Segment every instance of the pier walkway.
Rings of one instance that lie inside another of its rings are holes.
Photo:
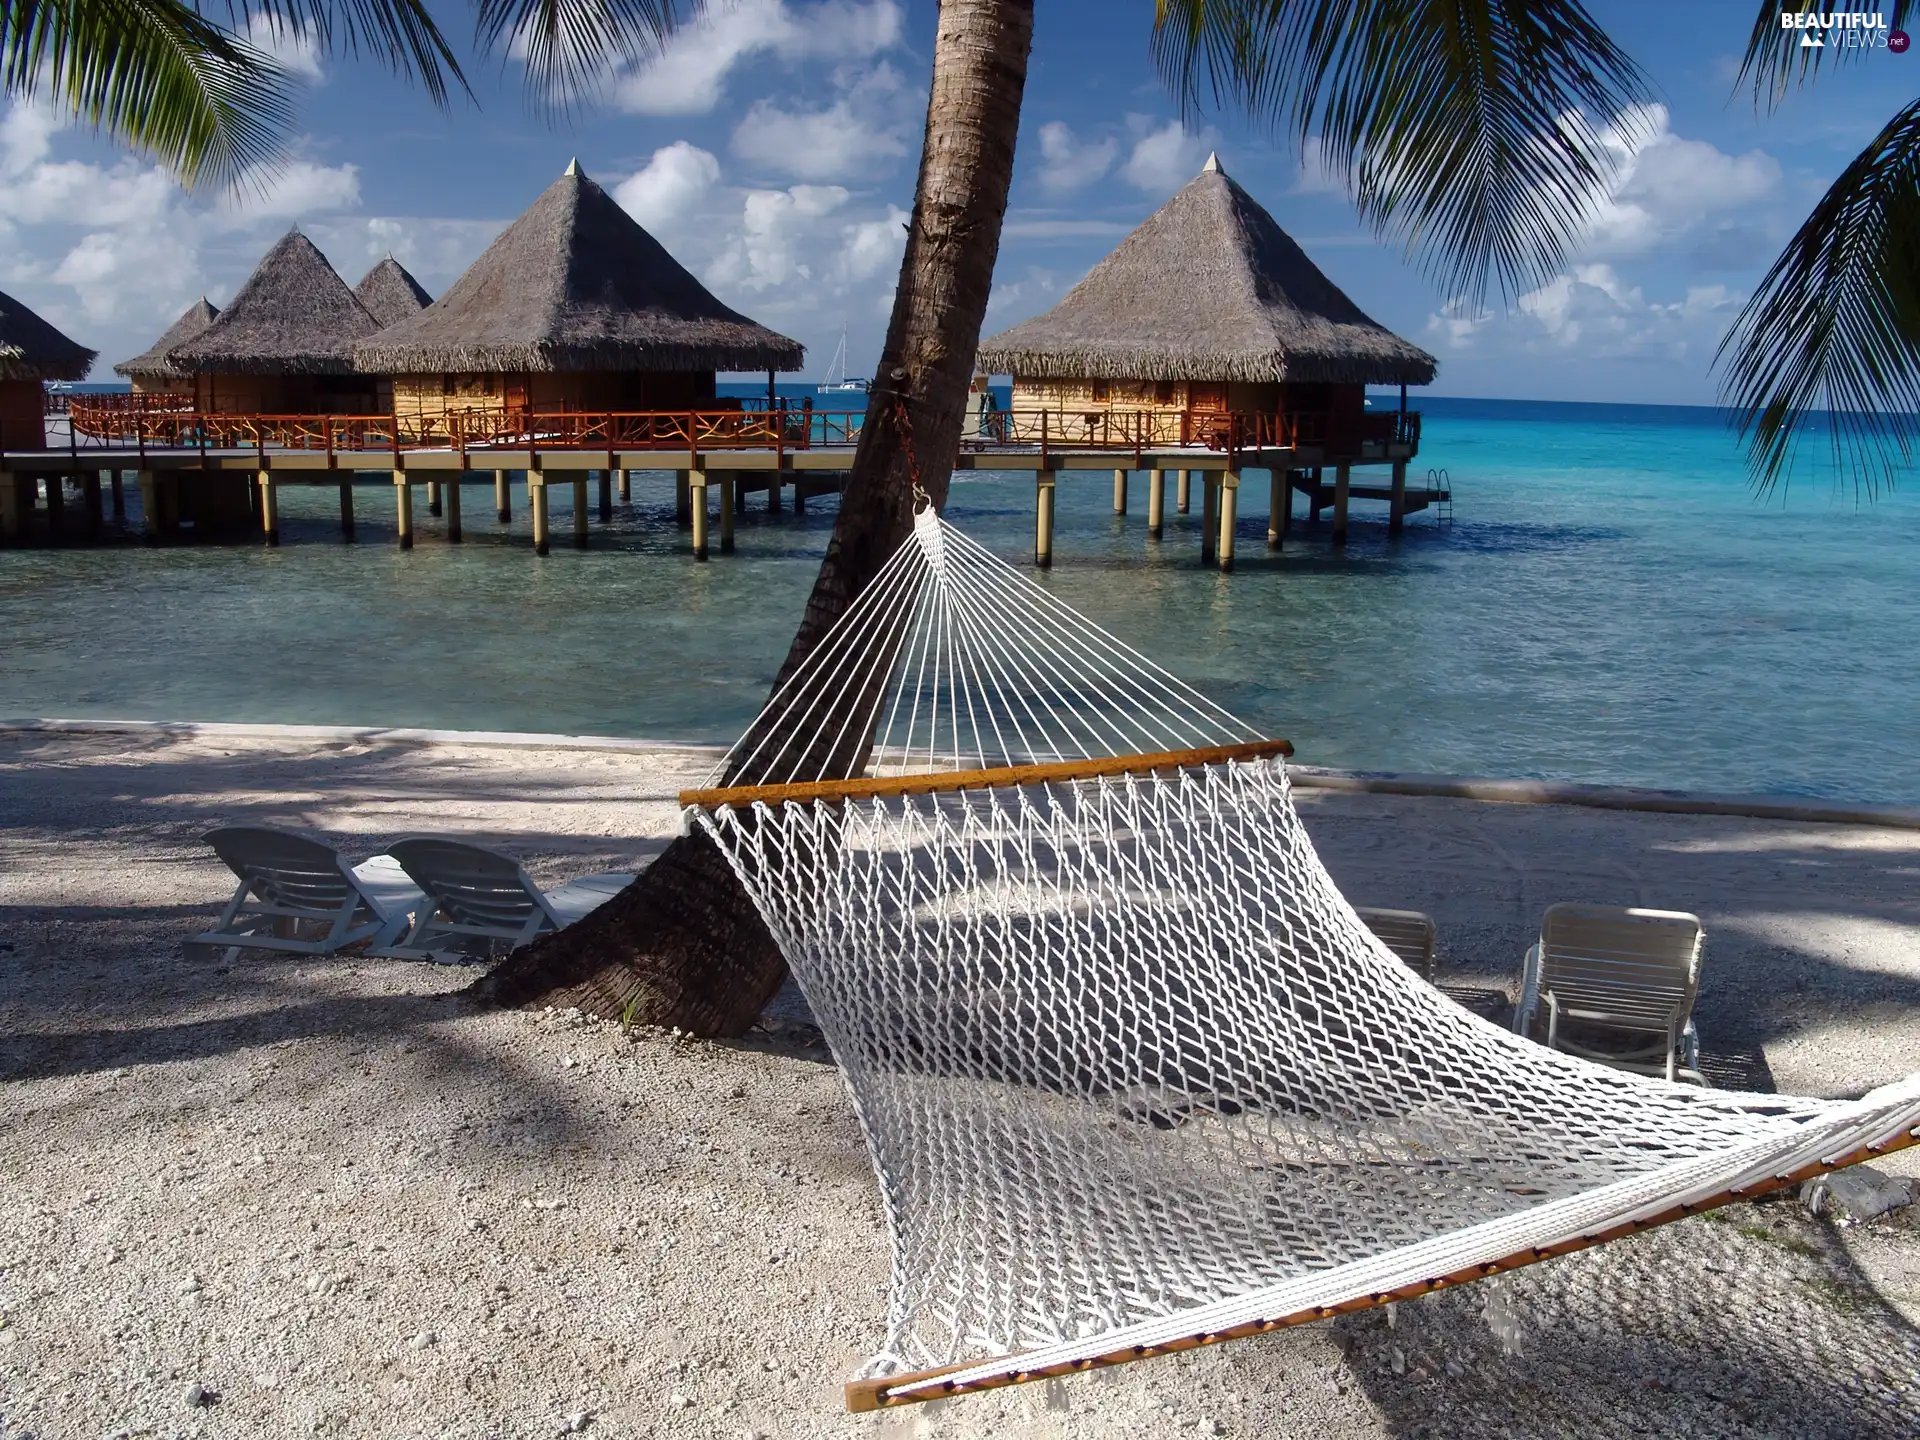
[[[615,493],[628,500],[633,471],[669,471],[676,476],[677,512],[697,559],[732,552],[735,513],[748,495],[765,494],[771,509],[842,491],[865,414],[794,407],[635,414],[455,412],[440,416],[243,416],[196,413],[175,395],[76,397],[46,450],[0,453],[0,545],[82,543],[105,536],[107,511],[123,520],[128,479],[139,488],[148,544],[247,531],[278,544],[278,488],[289,484],[338,487],[343,539],[355,538],[355,477],[372,471],[392,477],[401,548],[413,546],[416,485],[452,544],[462,540],[463,498],[470,485],[488,485],[496,521],[509,519],[516,483],[524,489],[537,555],[549,552],[548,489],[557,483],[572,487],[572,543],[586,547],[592,514],[610,522]],[[1277,547],[1290,531],[1292,490],[1307,495],[1312,515],[1332,509],[1332,543],[1345,544],[1352,501],[1385,501],[1395,533],[1407,516],[1451,499],[1445,485],[1407,480],[1419,437],[1418,413],[1367,414],[1358,434],[1331,434],[1324,416],[1230,416],[1211,412],[1038,412],[993,412],[974,425],[953,460],[956,469],[1035,473],[1035,564],[1052,564],[1055,490],[1063,473],[1111,472],[1115,513],[1128,513],[1132,475],[1145,475],[1147,533],[1159,539],[1169,500],[1186,514],[1197,484],[1203,509],[1201,560],[1232,569],[1239,491],[1246,471],[1269,472],[1269,545]],[[1374,484],[1354,476],[1383,467]]]

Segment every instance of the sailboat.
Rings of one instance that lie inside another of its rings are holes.
[[[868,379],[846,376],[847,344],[847,329],[843,324],[843,331],[825,376],[817,387],[817,393],[824,395],[837,395],[867,394],[870,383]]]

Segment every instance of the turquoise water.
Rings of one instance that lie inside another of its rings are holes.
[[[1362,506],[1344,555],[1303,525],[1280,553],[1267,553],[1264,474],[1243,488],[1238,569],[1229,577],[1199,567],[1199,501],[1153,546],[1145,539],[1145,477],[1134,477],[1132,515],[1114,518],[1107,472],[1062,475],[1055,566],[1042,583],[1319,764],[1920,802],[1920,484],[1862,507],[1817,478],[1766,504],[1753,499],[1731,436],[1710,412],[1678,409],[1429,401],[1420,466],[1446,467],[1458,497],[1450,531],[1423,514],[1389,542],[1381,506]],[[833,521],[833,501],[770,517],[758,496],[738,522],[738,554],[697,566],[673,520],[670,475],[637,476],[634,497],[588,551],[533,557],[521,490],[512,527],[495,526],[484,486],[466,490],[467,544],[448,547],[418,500],[419,548],[398,552],[388,484],[359,492],[359,545],[341,545],[332,490],[282,489],[282,544],[0,552],[0,714],[365,724],[581,732],[707,741],[730,738],[757,707],[790,636]],[[1031,554],[1032,477],[961,473],[949,517],[1009,559]],[[555,488],[553,531],[569,537],[568,487]]]

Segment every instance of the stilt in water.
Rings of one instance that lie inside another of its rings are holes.
[[[1345,463],[1337,466],[1334,502],[1334,522],[1331,540],[1335,547],[1346,546],[1348,535],[1351,467]]]
[[[696,561],[703,562],[708,561],[707,475],[703,470],[681,471],[688,503],[687,512],[692,529],[693,556]]]
[[[461,513],[461,495],[464,473],[457,472],[452,479],[443,482],[446,520],[446,538],[449,543],[461,543],[463,539]]]
[[[1183,468],[1176,471],[1176,511],[1180,514],[1190,514],[1190,470]]]
[[[598,497],[599,507],[599,519],[602,524],[610,524],[612,520],[613,501],[612,492],[612,471],[602,470],[599,474]]]
[[[341,523],[344,543],[353,543],[356,538],[356,528],[354,504],[354,484],[351,472],[339,482],[339,496]]]
[[[618,482],[618,498],[622,504],[629,504],[632,498],[631,489],[631,471],[626,469],[616,471]]]
[[[429,515],[438,518],[443,514],[440,481],[431,479],[426,482],[426,490]]]
[[[1038,568],[1049,569],[1052,563],[1056,483],[1057,472],[1045,470],[1037,472],[1036,529],[1035,563]]]
[[[495,503],[497,524],[509,524],[511,519],[510,504],[510,472],[504,469],[494,471],[495,483]]]
[[[573,531],[575,548],[585,550],[589,545],[589,479],[583,472],[572,481],[573,501]]]
[[[1113,473],[1114,488],[1113,499],[1113,508],[1116,516],[1125,516],[1127,512],[1129,474],[1128,470],[1116,468]]]
[[[544,475],[534,472],[528,472],[527,480],[535,551],[536,555],[545,556],[549,553],[549,514],[547,488]]]
[[[1285,533],[1286,522],[1290,507],[1290,490],[1285,469],[1275,468],[1270,471],[1270,508],[1267,545],[1270,550],[1279,549]]]
[[[1157,468],[1149,471],[1148,520],[1147,532],[1150,539],[1160,539],[1164,530],[1165,498],[1165,471]]]
[[[1406,484],[1407,464],[1406,460],[1396,460],[1392,466],[1392,473],[1389,520],[1389,535],[1399,535],[1403,532],[1406,506]]]
[[[277,519],[277,489],[272,473],[266,469],[257,472],[257,480],[260,516],[265,542],[269,547],[276,547],[280,542]]]
[[[413,548],[414,541],[413,524],[413,486],[405,471],[395,472],[394,483],[396,498],[399,549],[407,550]]]
[[[1237,514],[1237,495],[1240,483],[1239,471],[1229,470],[1222,473],[1220,481],[1219,532],[1217,543],[1218,565],[1223,573],[1231,571],[1234,563],[1235,529]]]
[[[738,479],[737,473],[727,472],[720,475],[720,524],[721,528],[720,549],[721,554],[733,554],[735,547],[735,538],[734,534]]]
[[[110,472],[112,518],[117,522],[124,522],[126,518],[126,506],[122,471],[116,469]]]
[[[1213,471],[1202,471],[1199,476],[1202,487],[1201,559],[1203,564],[1212,564],[1216,560],[1219,532],[1219,483]]]

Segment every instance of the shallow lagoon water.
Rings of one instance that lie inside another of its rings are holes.
[[[1783,501],[1755,501],[1730,434],[1711,412],[1681,409],[1428,401],[1420,469],[1446,467],[1457,492],[1451,530],[1423,513],[1391,542],[1381,506],[1362,506],[1344,555],[1303,523],[1280,553],[1267,553],[1265,473],[1250,473],[1242,497],[1238,568],[1228,577],[1199,567],[1199,498],[1156,545],[1145,540],[1145,477],[1134,477],[1132,514],[1114,518],[1106,471],[1062,474],[1054,567],[1040,582],[1318,764],[1920,802],[1920,495],[1915,484],[1866,506],[1819,478],[1797,482]],[[359,491],[359,544],[341,544],[332,489],[283,488],[279,549],[244,544],[0,552],[0,715],[265,721],[577,732],[705,741],[730,739],[758,706],[789,640],[834,519],[831,499],[770,516],[758,496],[738,521],[738,554],[697,565],[672,517],[671,475],[637,475],[633,500],[583,553],[570,550],[569,487],[553,490],[554,551],[534,558],[521,489],[512,526],[494,525],[486,486],[466,490],[467,543],[451,547],[417,495],[417,548],[399,552],[385,477]],[[1031,475],[959,474],[948,516],[1005,557],[1025,562],[1033,543]]]

